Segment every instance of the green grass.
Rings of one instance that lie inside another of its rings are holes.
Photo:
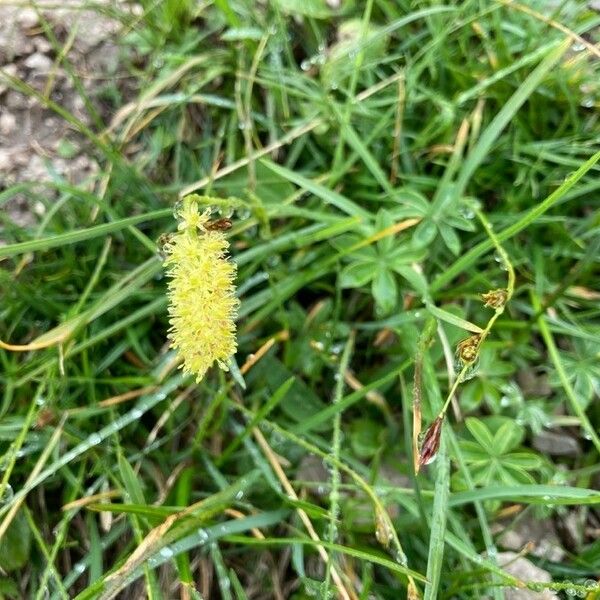
[[[521,586],[590,598],[600,597],[598,523],[600,350],[599,272],[600,66],[596,53],[600,15],[574,0],[549,5],[542,0],[517,3],[476,0],[375,0],[334,3],[315,0],[180,2],[143,3],[139,16],[116,4],[108,12],[122,23],[119,70],[134,88],[125,92],[120,78],[108,79],[87,95],[68,52],[64,67],[90,114],[85,123],[23,81],[3,74],[6,84],[65,120],[101,170],[78,187],[55,174],[50,182],[24,182],[0,189],[0,391],[0,598],[302,599],[307,598],[504,598],[506,590]],[[181,374],[167,342],[167,306],[159,237],[176,229],[173,208],[189,192],[203,194],[215,217],[232,216],[229,238],[238,270],[238,352],[230,373],[213,369],[199,385]],[[526,519],[564,520],[576,515],[577,536],[560,538],[566,553],[562,562],[527,555],[552,575],[553,583],[518,580],[496,561],[502,532]],[[413,473],[413,399],[420,396],[424,432],[439,412],[458,374],[456,401],[448,410],[437,461]],[[581,452],[568,456],[540,454],[532,442],[545,429],[575,438]],[[454,365],[456,344],[481,330],[487,334],[475,369]],[[31,227],[18,226],[7,209],[16,197],[43,204],[46,213]],[[513,296],[499,316],[481,302],[479,294],[505,287],[512,268],[516,276]],[[63,49],[49,18],[42,25],[58,57]]]

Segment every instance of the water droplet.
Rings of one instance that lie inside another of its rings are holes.
[[[143,415],[144,414],[142,410],[138,408],[134,408],[131,412],[132,419],[133,418],[137,420],[140,419]]]
[[[163,558],[168,559],[172,557],[174,553],[173,552],[167,545],[160,550],[160,554]]]
[[[496,252],[494,254],[494,259],[498,264],[499,262],[500,269],[506,271],[507,269],[506,263],[500,253]]]
[[[268,258],[267,261],[267,265],[270,267],[275,267],[281,262],[281,258],[278,254],[274,254]]]
[[[235,495],[236,500],[238,500],[238,501],[242,499],[244,495],[244,491],[243,490],[239,490]]]
[[[394,554],[394,559],[396,562],[402,566],[406,567],[408,563],[405,553],[398,549]]]
[[[463,205],[459,208],[459,212],[463,218],[470,220],[474,218],[475,214],[474,210],[469,206],[467,205]]]
[[[565,591],[568,596],[574,597],[576,594],[576,589],[572,588],[567,588]]]
[[[416,311],[414,314],[415,319],[417,319],[421,318],[422,314],[421,311]]]
[[[224,577],[219,579],[219,584],[221,588],[222,589],[229,589],[231,584],[230,580],[227,578]]]
[[[73,570],[76,574],[81,575],[86,569],[85,565],[81,563],[76,563],[78,564],[74,565]]]
[[[3,493],[2,497],[0,499],[0,505],[5,504],[9,502],[13,499],[14,495],[14,492],[12,486],[8,483],[6,483]]]
[[[303,71],[308,71],[311,67],[312,65],[310,60],[305,59],[305,60],[302,61],[300,66]]]
[[[589,97],[585,98],[581,101],[581,106],[585,107],[586,108],[590,108],[594,107],[595,103],[593,98]]]
[[[335,344],[330,348],[330,352],[335,355],[339,355],[342,351],[344,347],[344,345],[342,344]]]
[[[173,212],[175,219],[179,219],[180,214],[183,209],[183,201],[181,200],[177,200],[173,206]]]
[[[203,544],[209,539],[209,535],[208,534],[204,529],[201,528],[197,530],[197,534],[200,540],[200,543]]]
[[[243,220],[248,219],[251,215],[251,211],[250,209],[246,207],[242,207],[242,208],[237,209],[237,215],[238,219]]]
[[[580,52],[586,49],[586,45],[580,42],[576,42],[571,46],[571,50],[575,52]]]
[[[46,402],[46,401],[45,397],[41,396],[39,396],[36,400],[35,402],[37,406],[44,406]]]

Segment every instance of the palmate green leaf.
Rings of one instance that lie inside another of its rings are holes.
[[[468,417],[465,422],[467,428],[471,434],[475,439],[490,455],[495,454],[494,439],[490,431],[482,421],[473,417]]]
[[[29,559],[31,543],[31,534],[29,526],[25,517],[22,512],[18,512],[7,529],[0,543],[0,568],[7,573],[23,567]]]
[[[430,207],[427,198],[416,189],[412,187],[401,187],[394,190],[393,197],[398,206],[394,206],[390,211],[394,217],[394,219],[398,219],[408,217],[418,217],[423,218],[429,213]]]
[[[591,341],[574,339],[573,344],[574,349],[572,353],[564,353],[561,358],[568,378],[578,399],[581,404],[583,409],[586,409],[594,396],[600,395],[600,344]],[[560,380],[555,371],[551,375],[550,381],[552,385],[558,387],[560,384]]]
[[[376,271],[373,264],[369,262],[354,262],[342,268],[338,281],[341,288],[357,288],[365,286],[368,282],[372,280],[376,273]]]
[[[437,227],[435,223],[429,219],[424,219],[416,228],[414,232],[414,239],[416,243],[422,246],[425,246],[433,242],[437,234]]]
[[[427,249],[424,247],[419,247],[409,243],[397,244],[394,248],[390,248],[389,253],[382,254],[382,258],[385,258],[390,267],[394,269],[398,267],[409,265],[413,263],[422,261],[427,255]]]
[[[512,421],[507,421],[499,427],[493,438],[493,448],[497,454],[504,454],[518,446],[522,442],[523,434],[522,428],[518,426]]]
[[[470,416],[465,423],[467,429],[475,441],[465,440],[459,441],[463,461],[469,465],[472,478],[476,486],[488,486],[494,483],[503,483],[507,485],[526,484],[534,484],[536,479],[527,471],[539,471],[543,464],[542,458],[533,452],[525,451],[512,452],[523,440],[524,429],[510,418],[490,417],[485,421]],[[458,473],[452,478],[458,488],[468,488],[462,474]]]
[[[373,231],[380,231],[393,226],[395,221],[391,213],[384,209],[378,211],[375,224],[377,228]],[[393,250],[396,244],[395,236],[387,236],[376,242],[378,254],[384,256]]]
[[[512,453],[504,454],[502,457],[502,464],[507,467],[511,467],[518,470],[523,469],[530,470],[539,469],[542,465],[542,459],[532,452],[514,452]]]
[[[389,314],[396,308],[398,300],[398,291],[395,276],[390,270],[380,267],[376,272],[375,276],[372,281],[372,293],[375,301],[377,313],[381,316],[385,316]]]
[[[499,477],[496,478],[507,485],[526,484],[535,484],[535,479],[523,468],[517,468],[503,464],[498,469]]]
[[[442,238],[445,244],[450,251],[456,256],[460,253],[461,245],[460,240],[458,236],[452,227],[445,223],[441,223],[439,227],[439,231]]]
[[[489,453],[476,442],[465,440],[460,441],[460,447],[462,455],[465,461],[475,466],[480,465],[484,465],[488,463],[490,459]]]

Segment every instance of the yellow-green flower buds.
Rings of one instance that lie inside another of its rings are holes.
[[[234,281],[236,274],[236,266],[228,257],[229,244],[222,231],[210,227],[208,211],[200,212],[197,201],[192,197],[185,198],[177,216],[181,219],[177,232],[168,239],[163,248],[165,256],[164,264],[171,279],[168,286],[170,324],[169,335],[172,347],[177,351],[183,361],[182,367],[184,371],[195,375],[198,383],[215,361],[223,370],[228,370],[228,364],[237,349],[235,320],[239,303],[235,293]]]

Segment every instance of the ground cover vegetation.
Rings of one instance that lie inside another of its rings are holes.
[[[0,568],[0,596],[8,598],[355,599],[600,598],[600,470],[599,171],[599,11],[595,2],[483,0],[281,0],[145,1],[75,4],[70,8],[88,20],[60,27],[54,5],[28,4],[31,22],[19,23],[51,60],[42,78],[30,79],[18,56],[1,70],[2,92],[66,126],[54,148],[43,153],[44,178],[5,177],[0,183],[0,387]],[[73,54],[74,41],[85,34],[91,18],[111,22],[116,59],[92,74]],[[228,299],[217,306],[194,273],[200,268]],[[76,175],[54,168],[83,155],[96,166]],[[194,353],[194,330],[219,361],[206,371],[206,355]],[[78,100],[77,111],[65,100],[62,87]],[[236,342],[227,320],[236,313]],[[178,332],[169,346],[170,317]]]

